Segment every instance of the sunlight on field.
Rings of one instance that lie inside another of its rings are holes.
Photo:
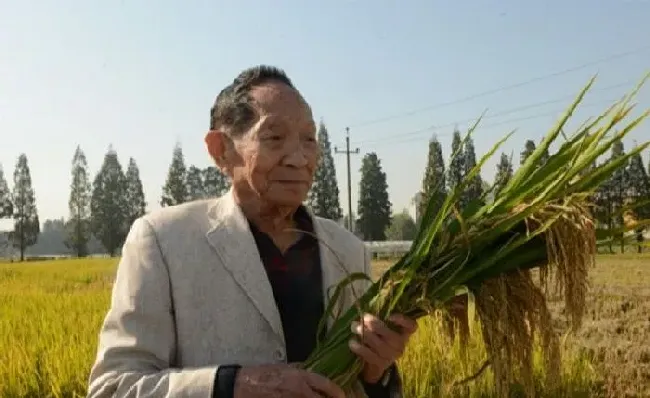
[[[59,260],[18,264],[0,264],[0,397],[65,397],[84,396],[88,373],[94,358],[98,331],[110,299],[110,291],[116,260],[91,259],[87,260]],[[540,396],[642,396],[650,392],[650,348],[646,347],[650,335],[650,256],[626,256],[599,257],[599,265],[593,273],[589,312],[585,325],[578,335],[566,339],[563,348],[565,382],[559,391],[551,391],[540,381],[544,378],[538,374]],[[454,388],[454,383],[475,373],[486,359],[480,336],[480,326],[474,324],[467,358],[463,356],[458,346],[441,333],[440,323],[434,317],[423,320],[401,363],[407,397],[431,397],[448,396],[492,397],[490,368],[473,381]],[[377,274],[390,264],[377,262]],[[558,331],[566,330],[558,312]]]
[[[19,264],[0,265],[0,397],[63,397],[84,396],[89,369],[95,355],[97,334],[110,299],[110,287],[113,276],[115,260],[93,260],[78,261],[59,260]]]

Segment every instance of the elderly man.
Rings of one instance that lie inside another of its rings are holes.
[[[362,242],[334,222],[313,216],[303,206],[319,157],[316,128],[309,106],[282,70],[262,65],[243,71],[232,84],[221,91],[211,111],[211,127],[205,138],[209,153],[219,168],[233,181],[231,191],[222,197],[160,209],[135,221],[126,239],[113,290],[111,305],[101,330],[97,358],[91,372],[88,397],[115,397],[344,397],[342,390],[327,378],[301,369],[299,365],[317,345],[318,325],[328,300],[327,290],[352,272],[370,272],[370,262]],[[385,397],[400,395],[400,382],[395,364],[417,324],[402,316],[391,317],[397,328],[389,328],[374,316],[364,315],[353,327],[359,337],[350,342],[350,349],[364,361],[364,368],[354,396]],[[348,291],[341,305],[346,308],[353,304],[354,292]],[[357,284],[357,295],[368,286]]]

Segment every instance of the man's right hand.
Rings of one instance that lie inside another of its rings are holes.
[[[324,397],[331,398],[345,398],[345,394],[340,387],[327,378],[311,372],[300,369],[295,366],[284,364],[268,365],[241,368],[238,372],[235,383],[234,398],[278,398],[282,397],[291,398],[320,398]]]

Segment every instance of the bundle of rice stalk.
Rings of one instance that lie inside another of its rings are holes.
[[[447,197],[442,206],[428,204],[416,237],[408,253],[389,269],[356,300],[356,304],[335,319],[325,338],[304,364],[305,368],[330,378],[346,390],[351,391],[363,365],[347,346],[353,336],[350,325],[365,311],[384,319],[394,313],[402,313],[417,319],[441,308],[459,294],[472,293],[499,396],[507,396],[513,382],[519,383],[529,395],[533,395],[532,349],[535,338],[540,342],[543,350],[549,386],[559,381],[560,357],[557,338],[551,329],[550,314],[546,304],[547,283],[552,277],[563,294],[565,307],[574,328],[579,328],[584,309],[588,270],[595,262],[597,235],[602,235],[592,217],[590,200],[596,189],[633,156],[649,146],[650,141],[636,146],[625,155],[596,167],[596,160],[637,126],[650,112],[626,121],[633,107],[630,103],[648,76],[633,91],[598,117],[585,123],[569,138],[563,133],[565,125],[595,80],[591,79],[560,119],[507,184],[489,203],[485,197],[471,202],[461,210],[457,208],[462,193],[486,162],[512,133],[497,143],[478,163]],[[326,315],[332,317],[339,292],[364,275],[350,275],[335,290]],[[557,151],[541,162],[550,147],[561,135],[564,139]],[[539,269],[540,283],[536,283],[531,274],[531,269]],[[466,141],[477,126],[478,121],[465,136]]]

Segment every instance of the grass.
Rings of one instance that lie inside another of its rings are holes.
[[[110,291],[116,260],[104,259],[58,260],[17,264],[0,264],[0,396],[4,398],[23,397],[84,397],[88,373],[95,356],[97,334],[110,300]],[[626,255],[598,256],[598,266],[592,273],[592,291],[589,297],[588,316],[584,326],[578,334],[564,337],[562,347],[564,384],[553,390],[543,384],[539,370],[536,378],[539,395],[548,397],[643,396],[650,394],[650,318],[650,255]],[[489,368],[477,378],[463,385],[454,387],[454,383],[476,372],[486,358],[478,324],[473,324],[466,358],[457,343],[449,341],[436,317],[424,319],[400,363],[407,397],[495,397]],[[569,328],[558,312],[556,330],[561,333]],[[390,263],[378,262],[374,265],[378,273]]]

